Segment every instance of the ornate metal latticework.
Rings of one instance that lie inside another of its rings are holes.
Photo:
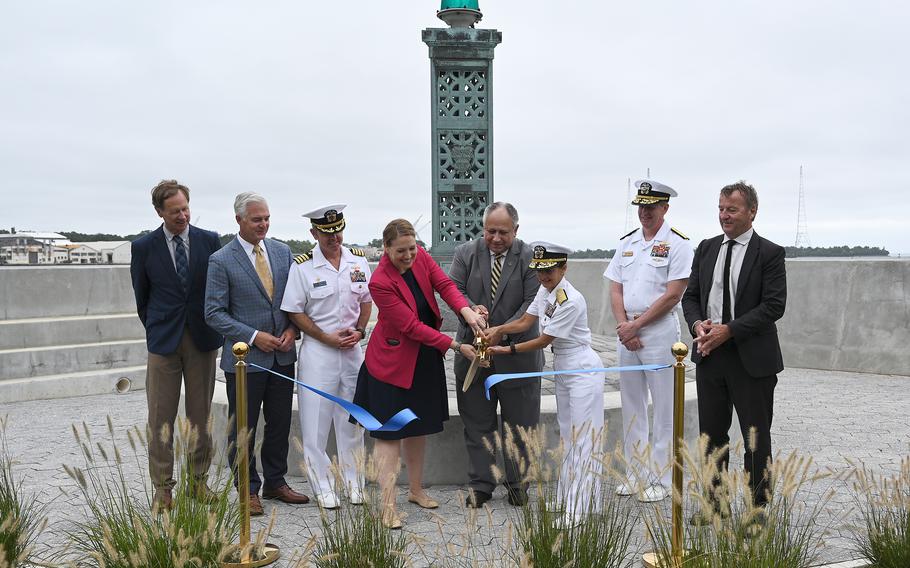
[[[438,241],[442,243],[457,244],[468,241],[481,236],[483,229],[483,212],[488,203],[486,195],[481,192],[448,192],[439,194],[436,206],[436,213],[440,220],[437,232],[434,236],[434,243]]]
[[[494,48],[502,41],[498,31],[469,28],[424,29],[423,40],[430,47],[432,103],[432,154],[433,226],[432,254],[439,259],[450,257],[457,245],[482,235],[482,213],[487,204],[493,201],[492,136],[492,61]]]
[[[487,111],[487,98],[486,94],[487,80],[486,72],[481,70],[438,70],[437,75],[438,96],[437,103],[438,117],[444,117],[483,118]]]

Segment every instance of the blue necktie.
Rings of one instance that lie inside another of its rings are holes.
[[[186,251],[183,245],[183,240],[179,235],[175,235],[173,239],[175,243],[175,259],[176,271],[185,292],[188,290],[188,261]]]

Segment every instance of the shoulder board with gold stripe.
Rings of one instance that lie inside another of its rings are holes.
[[[675,228],[671,227],[671,231],[675,234],[682,238],[682,239],[689,240],[689,237],[688,237]]]
[[[307,261],[312,259],[312,257],[311,253],[302,253],[304,254],[296,255],[293,259],[295,263],[300,264]]]
[[[557,304],[561,305],[568,300],[568,296],[563,288],[559,288],[556,293],[556,300]]]
[[[349,251],[356,256],[365,257],[365,253],[363,249],[357,248],[349,248]]]
[[[622,240],[632,235],[637,231],[640,230],[637,228],[633,230],[621,237],[620,240]]]

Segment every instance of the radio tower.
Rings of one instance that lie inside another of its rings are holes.
[[[807,224],[805,200],[804,183],[803,167],[800,165],[799,191],[798,216],[795,247],[811,247],[811,242],[809,238]]]
[[[630,178],[627,178],[627,190],[626,207],[625,224],[623,232],[625,233],[629,231],[631,226],[633,222],[633,217],[631,201],[632,201],[631,180]]]

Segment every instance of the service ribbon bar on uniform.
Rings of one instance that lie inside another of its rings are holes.
[[[273,374],[288,380],[321,396],[339,405],[351,414],[353,418],[367,430],[373,432],[391,432],[400,430],[418,417],[408,408],[403,409],[390,418],[384,425],[365,409],[351,402],[315,388],[285,375],[255,364],[247,363],[247,365]]]
[[[494,374],[489,376],[484,382],[486,398],[490,401],[490,389],[494,386],[502,382],[515,379],[531,378],[536,377],[548,377],[566,374],[608,372],[643,371],[653,371],[672,367],[674,365],[668,364],[647,364],[649,365],[626,366],[603,368],[575,369],[571,370],[534,372],[503,374]]]

